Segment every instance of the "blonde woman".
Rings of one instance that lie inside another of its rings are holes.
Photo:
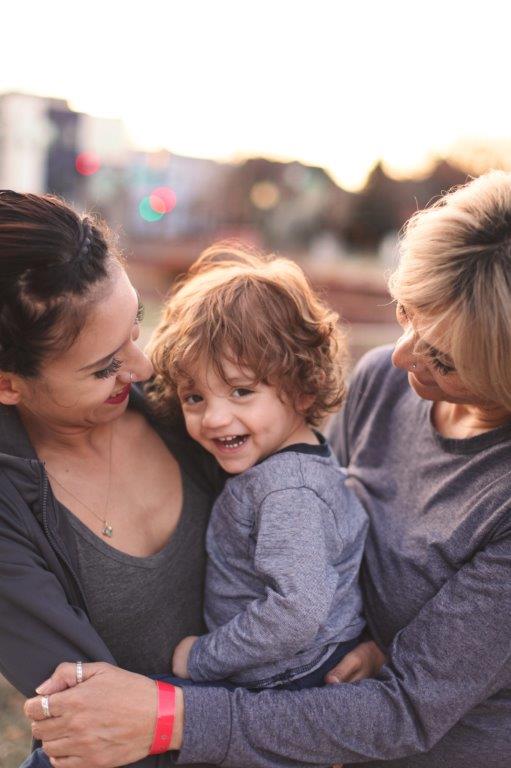
[[[370,525],[361,577],[368,623],[376,645],[365,645],[362,653],[385,651],[389,660],[375,679],[307,691],[278,693],[189,688],[176,691],[176,715],[170,747],[179,751],[178,762],[273,768],[294,765],[351,764],[399,768],[509,768],[511,758],[511,174],[492,172],[449,194],[432,207],[415,215],[404,230],[401,262],[390,283],[403,333],[395,348],[375,350],[362,360],[354,375],[345,409],[330,431],[342,463],[348,465],[352,486],[367,509]],[[76,665],[62,665],[41,692],[49,696],[52,718],[44,718],[40,696],[28,702],[27,712],[57,768],[84,768],[91,765],[114,766],[143,757],[149,749],[156,720],[155,682],[102,664],[83,665],[84,682],[76,687]],[[74,690],[51,693],[66,686]]]

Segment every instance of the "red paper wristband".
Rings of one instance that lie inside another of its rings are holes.
[[[158,694],[157,717],[153,739],[150,750],[150,754],[158,754],[163,753],[169,750],[173,731],[175,712],[175,686],[171,684],[159,681],[156,681]]]

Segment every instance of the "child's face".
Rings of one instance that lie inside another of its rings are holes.
[[[303,416],[297,412],[290,402],[280,399],[275,388],[265,384],[254,384],[251,372],[226,361],[223,367],[229,384],[209,368],[193,372],[193,384],[185,383],[177,388],[189,435],[215,456],[222,468],[232,474],[243,472],[265,457],[286,446],[298,442],[311,442],[312,433]]]

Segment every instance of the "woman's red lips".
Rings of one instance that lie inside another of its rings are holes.
[[[104,403],[113,404],[118,404],[124,401],[128,396],[131,388],[131,384],[127,384],[118,394],[107,399]]]

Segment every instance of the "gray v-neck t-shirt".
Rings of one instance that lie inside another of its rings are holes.
[[[209,498],[182,471],[183,493],[182,511],[176,528],[163,549],[157,553],[146,557],[138,557],[123,553],[111,546],[107,540],[96,535],[68,510],[61,505],[68,517],[75,535],[76,561],[80,582],[85,595],[91,623],[103,640],[120,666],[131,671],[148,675],[170,673],[171,655],[176,644],[186,635],[204,633],[203,614],[203,589],[205,564],[204,541],[209,512]]]

